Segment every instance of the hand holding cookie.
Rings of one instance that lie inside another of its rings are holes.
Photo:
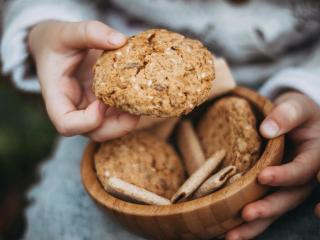
[[[91,21],[75,23],[51,21],[47,21],[38,24],[31,30],[28,36],[28,40],[29,48],[35,60],[42,93],[49,116],[56,128],[62,135],[69,136],[80,134],[85,134],[97,141],[102,141],[122,135],[134,128],[138,120],[138,117],[112,108],[108,108],[94,96],[91,89],[92,73],[92,66],[101,53],[101,50],[114,49],[121,47],[127,40],[124,35],[99,22]]]
[[[116,107],[128,112],[139,115],[149,115],[157,117],[172,117],[186,114],[206,100],[209,96],[214,76],[213,56],[203,45],[200,41],[187,38],[180,34],[161,29],[151,29],[134,36],[130,37],[126,45],[119,49],[110,51],[105,51],[94,66],[94,77],[93,90],[98,99],[102,100],[106,105]]]

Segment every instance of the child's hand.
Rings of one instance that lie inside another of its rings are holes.
[[[242,217],[247,222],[227,233],[226,240],[251,239],[261,233],[274,221],[283,214],[299,205],[310,193],[313,188],[312,182],[320,168],[320,108],[312,100],[300,93],[294,92],[290,92],[284,94],[277,99],[276,106],[272,112],[263,122],[260,127],[260,131],[263,136],[267,138],[273,138],[286,133],[293,141],[296,146],[294,150],[295,155],[293,161],[279,166],[274,166],[266,168],[259,174],[258,179],[261,184],[272,186],[279,187],[278,191],[274,192],[263,199],[247,205],[242,212]]]
[[[133,129],[137,123],[138,117],[120,111],[112,108],[107,109],[105,105],[96,99],[91,90],[92,73],[91,70],[94,63],[101,53],[101,50],[118,48],[126,43],[126,37],[122,34],[99,22],[91,21],[76,23],[49,21],[37,25],[29,32],[28,41],[30,50],[35,60],[39,79],[43,96],[49,116],[56,128],[62,135],[69,136],[80,134],[85,134],[97,141],[102,141],[123,135]]]

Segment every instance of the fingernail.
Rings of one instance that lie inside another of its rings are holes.
[[[109,42],[113,45],[118,45],[123,44],[126,40],[126,39],[125,35],[122,34],[118,32],[116,32],[112,33],[109,37]]]
[[[273,138],[278,136],[279,132],[279,127],[276,122],[270,119],[266,119],[268,120],[263,121],[261,128],[262,131],[266,137]]]

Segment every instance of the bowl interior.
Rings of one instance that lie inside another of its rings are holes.
[[[220,190],[204,197],[176,204],[164,206],[158,206],[144,205],[127,202],[114,197],[105,191],[98,179],[95,172],[93,156],[97,148],[98,144],[91,142],[86,147],[81,165],[81,173],[84,186],[93,199],[103,206],[108,210],[137,216],[146,216],[150,217],[155,216],[163,216],[179,214],[191,212],[197,209],[205,208],[209,205],[215,204],[218,205],[223,203],[223,201],[249,187],[256,181],[257,174],[265,167],[276,164],[274,161],[280,153],[282,154],[284,143],[284,136],[279,137],[271,140],[264,140],[264,141],[261,151],[261,156],[254,166],[239,180],[228,186],[224,187]],[[252,106],[256,114],[258,121],[258,125],[265,116],[272,110],[272,105],[270,101],[251,90],[241,87],[237,87],[236,89],[225,95],[232,95],[241,97],[247,99]],[[211,103],[211,101],[202,105],[187,117],[190,117],[194,123],[198,123],[199,117]],[[262,188],[258,191],[252,191],[254,196],[250,196],[251,199],[258,199],[265,193],[265,189]],[[172,137],[169,141],[175,141]]]

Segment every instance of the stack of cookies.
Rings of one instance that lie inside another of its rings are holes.
[[[226,96],[214,101],[202,116],[194,129],[195,122],[187,115],[183,121],[179,122],[177,118],[168,118],[188,113],[207,99],[209,95],[214,77],[214,68],[212,55],[200,42],[166,30],[155,29],[147,31],[130,38],[125,46],[117,50],[105,52],[98,60],[94,68],[94,81],[93,88],[96,96],[109,106],[116,107],[134,114],[155,116],[168,119],[160,125],[147,129],[136,131],[118,139],[112,140],[101,144],[94,157],[97,176],[106,191],[115,196],[124,200],[142,204],[165,205],[201,197],[216,191],[240,178],[254,165],[260,155],[261,139],[257,131],[257,124],[255,114],[249,103],[240,97],[232,96]],[[178,122],[179,126],[173,131]]]

